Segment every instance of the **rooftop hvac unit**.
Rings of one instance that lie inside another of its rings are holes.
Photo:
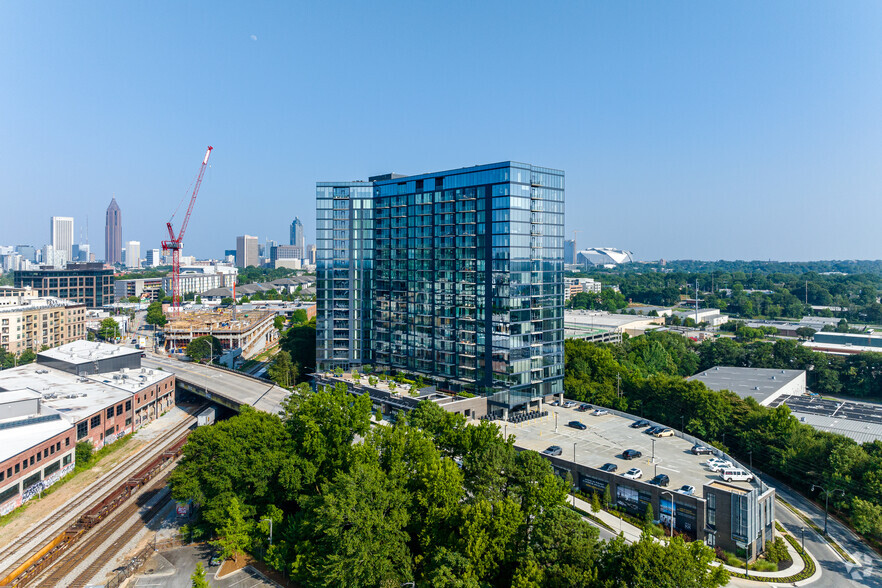
[[[77,398],[78,395],[76,394],[69,394],[65,397],[69,399]]]
[[[148,371],[149,376],[150,375],[153,375],[153,371],[152,369]]]
[[[113,377],[114,380],[119,380],[120,378],[121,377],[117,374],[114,374]]]
[[[88,395],[85,393],[79,393],[79,397],[85,397]]]

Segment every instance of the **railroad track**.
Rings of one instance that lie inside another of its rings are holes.
[[[70,575],[84,562],[91,560],[83,571],[63,586],[71,588],[81,588],[89,585],[89,581],[151,520],[165,508],[172,500],[168,492],[142,515],[140,520],[128,524],[129,519],[140,511],[146,503],[164,491],[170,472],[152,482],[149,489],[125,506],[115,511],[84,537],[61,555],[59,559],[45,568],[40,576],[33,581],[21,583],[21,586],[43,586],[47,587],[62,586],[61,582]],[[101,546],[124,526],[124,531],[106,548],[101,551]]]
[[[8,576],[17,572],[22,573],[28,568],[20,569],[30,561],[39,559],[56,547],[52,543],[60,537],[64,530],[78,519],[81,513],[87,512],[112,496],[141,470],[159,458],[185,435],[195,421],[195,417],[189,417],[176,427],[164,433],[157,439],[153,441],[148,449],[134,460],[101,476],[91,485],[73,497],[62,507],[40,521],[33,527],[41,532],[33,535],[24,534],[0,551],[0,562],[14,560],[0,576],[0,585],[11,584],[14,579]],[[95,487],[101,490],[92,498]],[[9,581],[4,584],[4,578]]]

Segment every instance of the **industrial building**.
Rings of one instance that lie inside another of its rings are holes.
[[[732,391],[742,398],[754,398],[760,405],[769,406],[778,398],[784,396],[805,394],[806,390],[806,374],[804,370],[790,370],[738,367],[717,366],[701,372],[687,379],[689,381],[699,381],[705,384],[709,389],[717,391],[726,390]]]
[[[695,322],[695,325],[700,325],[704,323],[711,327],[717,327],[729,321],[729,316],[721,314],[719,309],[714,308],[694,309],[685,308],[681,307],[673,308],[672,316],[678,316],[682,322],[687,320],[685,319],[690,319]]]
[[[277,341],[279,334],[272,322],[277,313],[267,310],[240,310],[226,307],[209,310],[186,310],[178,317],[173,319],[164,327],[165,347],[171,352],[184,350],[193,339],[203,336],[211,336],[218,339],[224,351],[241,349],[241,356],[246,360],[258,354]]]
[[[175,376],[168,372],[142,368],[140,351],[110,344],[78,341],[37,354],[37,362],[0,371],[0,464],[3,474],[0,478],[0,513],[9,512],[73,469],[74,448],[77,442],[88,442],[99,448],[133,432],[175,405]]]
[[[604,311],[582,310],[566,310],[564,317],[564,325],[566,329],[604,329],[631,336],[639,336],[650,330],[663,327],[665,323],[664,317],[654,317],[638,315],[612,314]]]
[[[454,393],[465,391],[489,398],[501,411],[532,402],[546,395],[563,391],[563,266],[564,172],[512,161],[410,176],[388,174],[357,182],[317,182],[317,261],[318,285],[317,362],[320,369],[371,364],[383,369],[402,370],[432,379],[440,388]]]
[[[46,346],[53,347],[86,337],[85,316],[86,309],[85,305],[51,296],[39,296],[37,291],[29,287],[24,288],[0,287],[0,348],[17,355],[28,349],[36,351]]]
[[[23,270],[14,273],[14,284],[16,288],[30,287],[36,289],[39,295],[62,298],[82,304],[89,308],[99,308],[114,301],[113,269],[101,263],[71,263],[66,264],[65,269],[46,268],[45,266],[38,270]]]
[[[839,355],[850,355],[865,352],[882,352],[882,335],[871,332],[856,334],[851,333],[815,332],[812,341],[808,341],[803,344],[815,351]]]

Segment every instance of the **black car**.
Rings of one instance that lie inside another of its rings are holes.
[[[592,406],[593,405],[587,404],[581,404],[580,406],[576,408],[577,411],[584,412],[591,410]]]
[[[638,429],[650,425],[650,421],[643,419],[636,421],[630,425],[630,428]]]
[[[601,471],[610,472],[616,472],[617,470],[617,465],[612,463],[607,463],[605,464],[599,468]]]
[[[660,426],[654,426],[645,430],[644,433],[651,435],[653,435],[660,431],[664,429],[666,427]]]
[[[541,453],[552,456],[558,456],[562,455],[563,449],[559,446],[554,445],[549,447]]]
[[[627,449],[622,452],[622,458],[626,460],[630,460],[632,459],[639,458],[643,455],[640,451],[632,449]]]
[[[567,426],[571,427],[576,429],[583,430],[587,429],[587,426],[579,421],[575,420],[567,423]]]
[[[670,481],[669,476],[665,474],[659,474],[652,478],[649,483],[659,486],[663,487],[667,487]]]
[[[699,445],[695,445],[691,448],[691,452],[695,455],[708,455],[712,454],[712,450],[707,447]]]

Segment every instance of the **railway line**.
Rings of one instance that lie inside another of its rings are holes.
[[[65,505],[43,519],[34,526],[40,532],[29,535],[25,533],[0,551],[0,566],[5,568],[0,577],[0,586],[23,586],[32,581],[85,534],[147,483],[180,451],[196,419],[191,416],[160,436],[136,459],[105,474],[68,501]]]

